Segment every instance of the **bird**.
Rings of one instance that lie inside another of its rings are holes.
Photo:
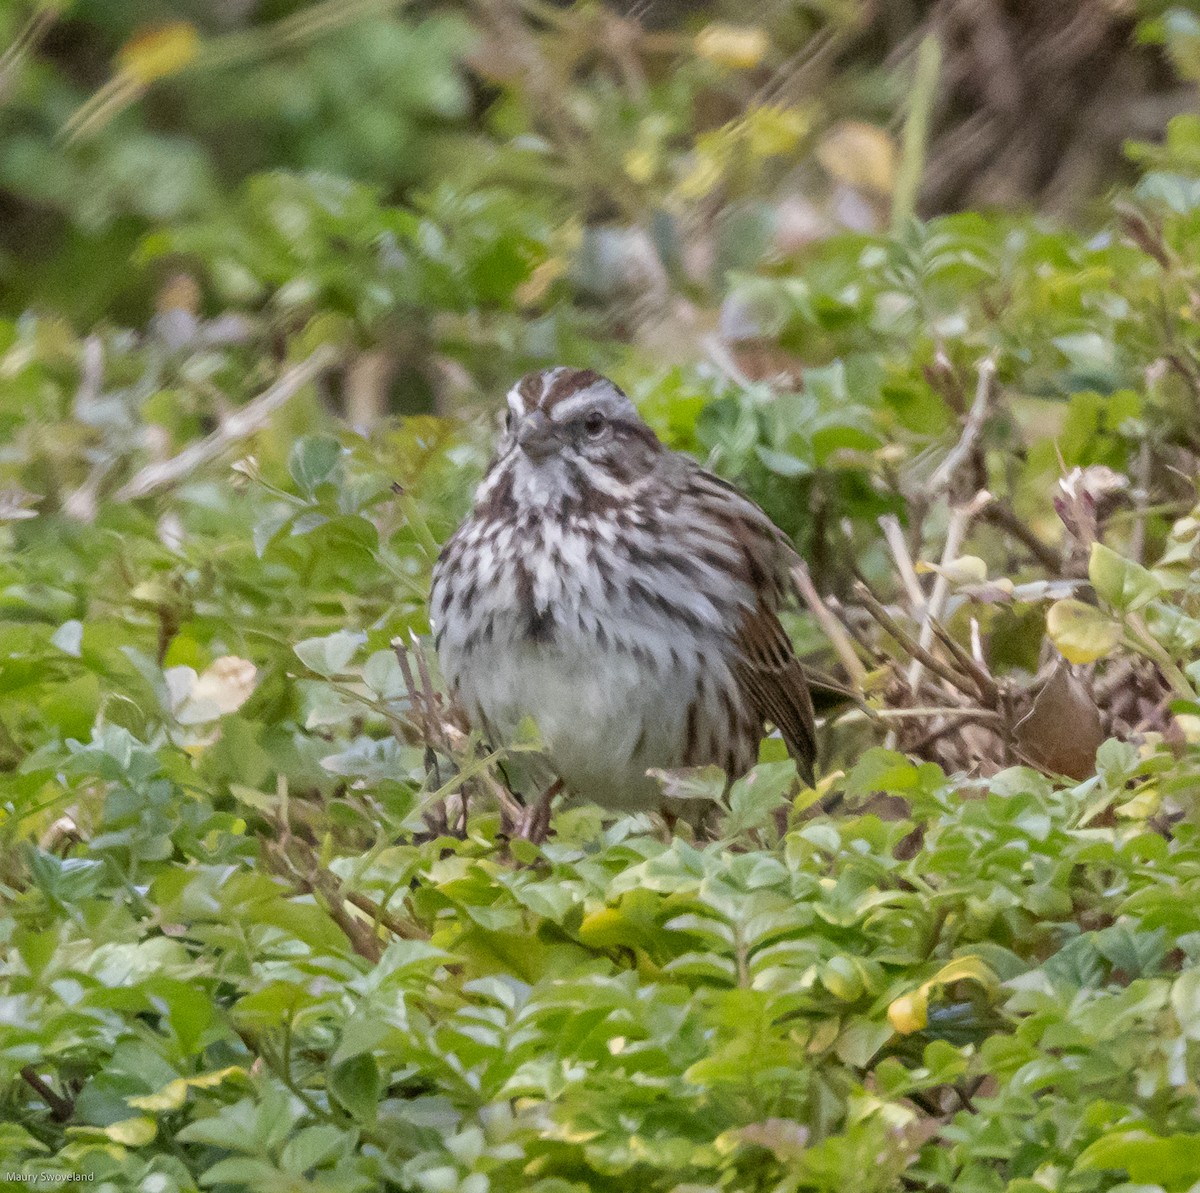
[[[507,394],[504,427],[470,513],[444,545],[433,571],[428,607],[442,677],[473,728],[494,744],[510,741],[527,718],[532,719],[558,788],[614,811],[646,810],[662,804],[661,788],[649,771],[718,765],[731,783],[754,766],[767,722],[778,730],[803,779],[812,784],[816,750],[813,705],[803,668],[779,617],[797,556],[788,538],[754,501],[687,455],[665,446],[618,385],[593,370],[559,366],[525,375]]]

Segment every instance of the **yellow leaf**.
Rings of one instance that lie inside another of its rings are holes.
[[[196,58],[201,48],[201,40],[195,27],[187,22],[181,21],[138,33],[119,50],[116,61],[120,72],[144,86],[182,70]]]
[[[1175,722],[1189,745],[1195,745],[1200,744],[1200,716],[1188,714],[1175,714]]]
[[[554,283],[567,273],[566,261],[558,257],[550,257],[536,265],[526,280],[519,285],[514,296],[520,306],[532,306],[542,301]]]
[[[691,161],[677,185],[678,194],[683,200],[694,201],[703,198],[718,186],[723,176],[723,164],[718,157],[699,148],[693,155]]]
[[[624,156],[623,165],[625,172],[630,179],[639,184],[645,184],[652,180],[657,168],[657,155],[651,150],[643,147],[629,150]]]
[[[898,1034],[907,1035],[923,1029],[927,1023],[927,999],[919,989],[911,994],[902,996],[894,1000],[888,1007],[887,1016],[892,1027]]]
[[[752,156],[759,159],[787,154],[794,151],[811,126],[811,120],[808,114],[797,108],[786,108],[768,105],[752,109],[746,116],[745,123],[748,146]]]
[[[1121,625],[1098,610],[1076,599],[1062,599],[1053,604],[1046,615],[1047,634],[1060,653],[1071,663],[1081,664],[1093,662],[1110,654],[1120,642],[1122,635]]]
[[[138,1147],[150,1142],[155,1138],[157,1131],[155,1120],[144,1115],[112,1123],[103,1129],[103,1133],[114,1142],[131,1147]]]
[[[1132,799],[1116,806],[1114,810],[1116,814],[1124,818],[1135,820],[1147,820],[1158,812],[1162,803],[1161,795],[1157,787],[1152,786],[1134,795]]]
[[[960,980],[972,980],[989,989],[996,989],[999,985],[999,980],[993,970],[979,957],[973,955],[952,959],[921,987],[927,990],[937,986],[947,985]]]
[[[628,943],[628,933],[625,919],[617,909],[606,907],[585,916],[578,931],[579,939],[590,948],[608,948]]]
[[[995,973],[977,956],[967,956],[952,960],[914,991],[896,999],[890,1004],[887,1012],[889,1023],[898,1034],[906,1035],[923,1029],[927,1023],[929,998],[935,989],[961,980],[972,980],[990,990],[998,987],[999,981]]]
[[[185,1078],[178,1078],[168,1083],[154,1094],[126,1099],[129,1106],[135,1109],[150,1111],[173,1111],[181,1108],[186,1100],[189,1089],[196,1088],[208,1088],[220,1084],[233,1075],[244,1075],[245,1071],[241,1066],[230,1066],[220,1070]]]
[[[815,154],[823,167],[837,180],[855,188],[863,188],[885,196],[892,193],[897,166],[897,153],[894,141],[884,130],[865,122],[846,120],[838,123],[821,139]]]
[[[728,69],[750,69],[758,65],[766,55],[770,45],[769,39],[765,31],[757,27],[739,26],[721,23],[708,24],[695,38],[695,50],[699,57]]]
[[[915,566],[915,571],[919,574],[938,573],[952,583],[957,585],[982,584],[987,580],[987,565],[981,558],[971,555],[963,555],[943,565],[939,565],[924,561],[918,561]]]

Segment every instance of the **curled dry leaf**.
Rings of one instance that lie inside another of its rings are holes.
[[[185,725],[207,724],[239,709],[253,692],[257,678],[257,669],[253,663],[235,656],[224,656],[217,659],[199,675],[191,668],[184,666],[169,669],[165,675],[171,699],[172,712],[179,723]]]
[[[834,179],[851,187],[884,196],[890,195],[894,186],[897,163],[897,152],[894,140],[882,129],[861,121],[846,120],[838,123],[821,140],[817,148],[817,159]]]
[[[770,41],[766,32],[761,28],[720,23],[711,23],[700,31],[695,40],[695,50],[698,56],[717,65],[730,69],[752,69],[762,61],[770,47]]]
[[[987,579],[987,565],[982,558],[972,555],[964,555],[943,564],[937,564],[925,561],[918,561],[915,565],[915,571],[919,574],[937,573],[956,586],[967,585],[983,585]]]
[[[1030,711],[1015,727],[1016,740],[1024,754],[1044,770],[1079,780],[1089,777],[1094,772],[1096,752],[1105,738],[1101,715],[1093,697],[1068,663],[1062,661],[1037,696]]]

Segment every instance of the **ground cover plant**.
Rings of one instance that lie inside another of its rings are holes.
[[[0,375],[0,1175],[8,1187],[76,1180],[104,1190],[705,1191],[1185,1191],[1200,1185],[1200,256],[1200,119],[1185,112],[1101,160],[1067,220],[1032,165],[1016,206],[950,210],[984,186],[975,166],[953,173],[954,130],[981,126],[1014,162],[1036,159],[1037,140],[991,113],[971,126],[968,48],[935,3],[883,34],[866,5],[780,6],[749,25],[718,9],[650,27],[600,8],[485,3],[399,12],[382,2],[131,12],[80,3],[4,10],[4,243]],[[822,757],[816,789],[800,784],[777,739],[724,803],[710,773],[664,775],[672,794],[712,803],[705,832],[563,803],[542,845],[506,835],[504,762],[537,742],[483,743],[446,704],[428,640],[428,573],[486,464],[500,393],[525,369],[563,360],[612,374],[662,437],[738,483],[792,536],[807,562],[786,624],[819,682]],[[1070,52],[1111,56],[1146,97],[1194,105],[1200,22],[1184,7],[1100,5],[1108,41]],[[1049,95],[1012,13],[1012,77]],[[261,104],[262,136],[229,136]]]

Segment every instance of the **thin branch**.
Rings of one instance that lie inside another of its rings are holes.
[[[401,919],[386,910],[386,907],[373,900],[368,896],[358,891],[344,891],[343,896],[346,900],[384,927],[396,937],[407,940],[427,940],[429,935],[415,924]]]
[[[1136,466],[1135,483],[1132,494],[1134,505],[1134,521],[1130,539],[1130,556],[1135,562],[1144,563],[1147,514],[1149,502],[1153,458],[1148,440],[1143,440],[1140,446]]]
[[[817,591],[805,564],[801,562],[792,568],[790,573],[796,589],[815,617],[833,646],[853,685],[861,691],[865,688],[867,671],[854,649],[854,644],[845,630],[838,622]]]
[[[437,762],[438,745],[445,745],[444,734],[435,734],[436,712],[428,686],[423,684],[418,686],[412,670],[408,655],[408,648],[400,637],[392,638],[391,645],[398,662],[406,687],[409,700],[410,714],[418,725],[425,747],[425,764],[427,779],[431,774],[438,789],[442,788],[442,781]],[[431,805],[425,815],[425,821],[431,832],[439,836],[448,832],[448,821],[445,806],[439,801]]]
[[[922,667],[928,665],[929,652],[934,637],[933,622],[941,618],[948,598],[950,585],[946,570],[960,554],[967,531],[974,518],[991,500],[991,494],[981,490],[969,504],[956,506],[952,509],[941,562],[941,569],[937,575],[929,601],[925,607],[918,642],[920,653],[916,653],[907,675],[908,685],[914,692],[919,685]]]
[[[129,501],[144,497],[160,489],[177,484],[220,456],[228,447],[264,427],[272,415],[306,385],[334,363],[338,355],[330,345],[321,345],[306,359],[285,372],[274,384],[224,421],[216,431],[167,460],[146,465],[113,495],[116,501]]]
[[[1022,521],[1005,501],[995,500],[982,511],[982,515],[986,520],[1014,538],[1029,550],[1041,567],[1053,576],[1062,575],[1062,556],[1045,543]]]
[[[993,702],[998,698],[999,688],[994,678],[986,668],[966,651],[940,622],[932,622],[934,633],[963,671],[974,679],[978,687],[981,698]]]
[[[416,660],[422,687],[424,703],[431,724],[436,725],[438,742],[445,754],[449,755],[450,747],[445,728],[437,711],[437,700],[424,648],[416,635],[410,631],[411,650]],[[465,839],[467,832],[467,824],[469,785],[464,783],[457,793],[460,806],[460,820],[458,828],[459,835]]]
[[[50,1110],[56,1122],[66,1122],[72,1118],[74,1110],[74,1102],[53,1090],[31,1065],[26,1065],[20,1071],[20,1075],[45,1103]]]
[[[829,594],[823,598],[823,602],[837,620],[839,625],[858,646],[860,656],[864,657],[872,668],[878,666],[884,657],[862,627],[855,625],[847,609],[835,595]]]
[[[976,694],[968,679],[947,666],[903,629],[865,585],[858,583],[855,587],[855,593],[882,628],[897,642],[904,651],[948,683],[973,699]],[[918,670],[914,678],[910,669],[908,685],[915,694],[919,686],[921,675]]]
[[[915,613],[919,613],[925,603],[926,598],[918,577],[898,518],[894,514],[880,516],[878,522],[899,572],[900,578]]]
[[[933,493],[938,494],[946,491],[976,449],[981,434],[985,426],[993,392],[993,381],[997,367],[994,355],[990,355],[981,360],[977,368],[977,382],[974,401],[958,443],[947,455],[931,477],[929,486]]]
[[[0,56],[0,104],[7,100],[9,87],[22,63],[34,52],[46,34],[59,18],[60,14],[57,6],[48,4],[37,9],[19,31],[16,37]]]

